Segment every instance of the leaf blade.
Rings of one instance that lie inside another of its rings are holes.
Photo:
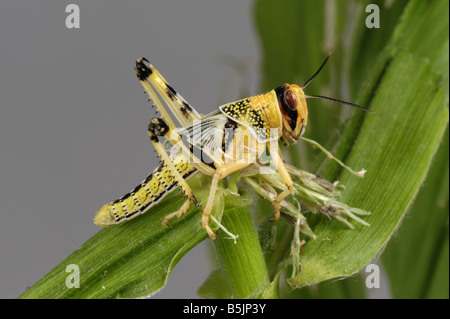
[[[294,286],[298,287],[341,276],[353,275],[381,250],[399,224],[404,213],[410,204],[425,176],[430,162],[439,143],[448,121],[448,110],[443,106],[443,93],[438,88],[438,77],[432,73],[428,62],[414,57],[407,53],[401,52],[393,59],[372,103],[377,116],[366,118],[348,160],[349,166],[368,168],[368,173],[363,181],[357,181],[344,172],[341,181],[346,187],[342,200],[352,206],[359,206],[373,213],[365,219],[373,226],[358,231],[358,243],[354,243],[354,234],[348,231],[337,231],[322,221],[314,230],[319,238],[307,245],[302,263],[303,272],[296,278],[290,281]],[[409,90],[402,87],[402,100],[397,93],[399,89],[398,83],[412,83]],[[414,83],[426,79],[428,85],[422,85],[421,90],[417,92]],[[428,109],[421,108],[424,99],[432,99]],[[324,244],[323,239],[327,237],[334,239],[335,245]],[[389,192],[383,193],[385,185],[391,185]],[[397,126],[386,126],[393,121]],[[388,108],[395,103],[396,109]],[[370,180],[377,177],[378,182]],[[395,213],[388,214],[388,210]]]

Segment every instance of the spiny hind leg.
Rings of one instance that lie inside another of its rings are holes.
[[[141,84],[149,96],[157,107],[163,118],[167,121],[170,126],[175,127],[175,125],[166,109],[161,102],[153,87],[157,91],[167,105],[170,110],[182,126],[185,126],[196,120],[199,120],[201,117],[195,109],[178,93],[175,90],[164,78],[159,72],[147,59],[142,57],[137,60],[134,70]]]
[[[166,135],[166,133],[170,131],[170,128],[166,122],[162,119],[157,118],[153,118],[150,122],[148,128],[148,134],[151,142],[158,153],[163,162],[169,167],[171,175],[176,181],[183,192],[187,198],[188,201],[197,204],[197,201],[191,189],[179,171],[175,166],[172,160],[158,138]],[[188,207],[185,208],[186,205],[182,205],[187,212]],[[169,172],[166,173],[169,174]]]

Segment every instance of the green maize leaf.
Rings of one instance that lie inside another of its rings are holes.
[[[168,228],[161,225],[162,218],[166,215],[177,210],[184,201],[184,197],[179,194],[170,194],[149,213],[123,224],[103,229],[85,243],[39,281],[20,296],[20,298],[130,298],[143,297],[153,294],[164,286],[170,272],[182,256],[193,247],[207,237],[200,225],[199,213],[189,213],[181,219],[172,222]],[[67,289],[66,278],[70,275],[66,271],[66,267],[71,264],[76,264],[80,270],[80,283],[79,288]]]
[[[418,193],[416,200],[399,231],[383,253],[382,260],[390,280],[393,296],[397,298],[449,298],[448,261],[448,225],[449,203],[448,199],[449,187],[449,155],[448,128],[445,137],[442,143],[423,186]]]
[[[381,250],[398,226],[420,187],[448,121],[448,1],[395,1],[391,2],[379,1],[340,1],[338,6],[335,1],[283,1],[284,8],[269,1],[259,0],[256,5],[256,18],[264,50],[264,76],[263,86],[268,88],[270,79],[286,78],[295,79],[308,75],[320,64],[311,56],[324,56],[327,52],[323,45],[331,36],[320,31],[327,28],[326,13],[332,11],[334,45],[328,68],[330,73],[325,70],[308,86],[306,93],[334,96],[329,93],[338,91],[342,98],[373,108],[377,113],[371,114],[355,111],[349,121],[344,114],[345,131],[337,134],[336,126],[327,124],[338,119],[335,114],[341,110],[347,114],[344,108],[329,109],[312,101],[308,103],[310,115],[306,135],[331,148],[336,156],[355,169],[365,168],[369,171],[362,181],[344,174],[341,180],[346,187],[342,201],[373,212],[366,220],[372,225],[370,229],[361,228],[362,235],[335,226],[321,219],[308,218],[310,225],[318,224],[312,230],[320,237],[306,245],[302,265],[303,272],[289,282],[296,287],[319,282],[323,280],[354,274]],[[334,289],[336,298],[363,298],[365,293],[351,293],[345,281],[323,284],[307,293],[290,292],[287,297],[334,297],[330,285],[342,288]],[[365,6],[371,3],[379,4],[381,14],[381,29],[364,28]],[[337,164],[323,160],[325,156],[318,156],[315,162],[328,164],[315,166],[322,174],[332,180],[339,176],[341,169]],[[310,151],[301,145],[297,151],[290,151],[292,163],[302,168],[313,167],[307,160],[313,158],[302,155]],[[268,262],[269,269],[283,259],[280,248]],[[380,148],[397,148],[398,154],[380,156]],[[315,37],[316,46],[311,49],[307,44],[308,37]],[[384,200],[387,184],[389,188],[391,202]],[[281,224],[280,231],[287,230],[286,238],[293,229]],[[445,257],[441,257],[439,265],[446,271]],[[403,180],[396,188],[389,180]],[[416,150],[416,156],[408,160],[404,158],[412,155],[410,150]],[[399,120],[409,127],[400,131]],[[366,186],[370,191],[365,199],[362,195]],[[333,66],[333,59],[343,66],[341,68]],[[287,252],[290,238],[283,245]],[[386,211],[395,212],[384,219]],[[290,63],[285,62],[295,60],[291,55],[296,56],[297,61]],[[325,241],[333,238],[332,246]],[[443,251],[435,256],[445,256]],[[300,62],[308,64],[300,68]],[[333,11],[328,6],[339,8]],[[299,49],[299,42],[305,44]],[[270,273],[276,273],[275,267]],[[374,162],[377,157],[381,162]]]
[[[125,223],[103,229],[85,243],[34,285],[22,294],[19,298],[130,298],[149,297],[164,287],[171,271],[182,257],[196,245],[208,237],[200,222],[202,209],[196,208],[192,209],[182,218],[169,220],[169,226],[160,225],[164,216],[178,210],[186,199],[177,191],[170,194],[157,205],[141,216]],[[244,192],[239,196],[224,189],[218,189],[212,214],[229,226],[229,231],[234,231],[239,235],[236,244],[219,229],[216,241],[218,249],[223,251],[222,262],[225,268],[234,270],[224,274],[234,296],[241,298],[258,297],[268,283],[268,277],[262,253],[252,221],[249,214],[252,201]],[[211,179],[199,175],[188,181],[200,203],[205,203],[209,193],[207,186]],[[65,271],[68,265],[78,265],[80,272],[79,288],[67,288],[66,279],[71,274]]]
[[[359,206],[373,213],[364,219],[371,224],[370,228],[360,229],[357,234],[334,227],[323,221],[316,226],[315,231],[319,238],[307,244],[302,261],[303,272],[298,276],[290,280],[291,285],[298,287],[337,277],[352,275],[369,262],[383,247],[398,226],[422,182],[448,121],[448,110],[443,105],[443,90],[437,90],[437,77],[432,72],[428,61],[420,60],[404,52],[400,52],[390,63],[371,104],[371,109],[377,111],[376,115],[366,117],[347,161],[351,167],[365,167],[368,171],[364,180],[357,180],[345,172],[341,179],[346,188],[343,194],[343,201],[353,206]],[[402,87],[400,96],[398,86],[402,83],[409,83],[409,87]],[[333,244],[323,240],[331,237]],[[426,109],[422,107],[425,102],[428,106]],[[421,84],[425,78],[427,84]]]

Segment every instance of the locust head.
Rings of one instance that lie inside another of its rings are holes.
[[[301,87],[295,84],[283,84],[275,90],[282,117],[282,139],[289,145],[295,144],[304,132],[307,123],[308,111],[306,100],[308,98],[319,98],[344,104],[361,109],[370,113],[374,113],[374,112],[356,104],[329,97],[317,95],[306,95],[303,91],[309,84],[320,72],[326,63],[330,55],[329,54],[320,67],[310,79]]]
[[[275,90],[282,118],[282,137],[285,142],[290,145],[296,143],[298,139],[303,133],[307,124],[308,116],[308,112],[306,100],[306,97],[301,87],[295,84],[283,84]]]

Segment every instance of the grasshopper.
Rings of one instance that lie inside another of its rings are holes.
[[[256,162],[268,149],[271,158],[286,188],[273,199],[274,216],[270,221],[277,221],[280,216],[281,202],[293,192],[293,182],[284,160],[277,140],[282,140],[289,145],[295,144],[298,139],[302,139],[320,148],[332,157],[330,153],[313,141],[302,137],[307,125],[308,117],[307,98],[321,98],[350,105],[371,112],[367,109],[352,103],[318,95],[306,95],[303,90],[321,70],[328,60],[328,56],[313,76],[301,87],[295,84],[284,84],[266,93],[253,96],[220,106],[217,110],[209,114],[202,116],[170,85],[152,64],[145,58],[137,59],[134,71],[149,97],[160,112],[161,118],[152,118],[148,127],[148,136],[163,162],[144,181],[127,194],[116,200],[106,204],[98,211],[94,219],[95,224],[102,226],[117,224],[138,216],[160,201],[164,196],[178,187],[187,198],[179,210],[164,217],[163,224],[167,223],[173,217],[180,217],[188,211],[191,204],[198,204],[194,194],[186,180],[198,173],[212,176],[209,196],[202,214],[201,223],[211,239],[215,239],[216,235],[209,225],[209,220],[214,202],[215,194],[220,180]],[[178,128],[158,96],[161,96],[169,110],[182,127]],[[355,174],[362,177],[365,171],[355,172],[336,159],[341,165]]]

